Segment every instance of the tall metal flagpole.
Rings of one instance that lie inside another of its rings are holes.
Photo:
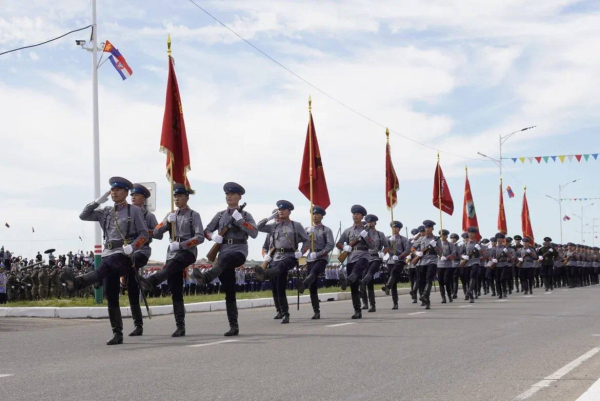
[[[94,188],[94,199],[100,198],[100,167],[99,144],[99,118],[98,95],[98,90],[97,39],[96,0],[92,0],[91,4],[92,8],[92,75],[93,97],[93,136]],[[101,261],[101,255],[102,249],[100,225],[96,223],[94,233],[94,263],[95,269],[99,268]],[[95,290],[95,303],[102,303],[103,299],[103,289],[99,288]]]
[[[394,232],[393,224],[394,220],[393,209],[394,208],[393,201],[392,191],[389,191],[388,195],[390,202],[391,221],[390,228],[391,226],[392,237],[394,234],[393,230]],[[389,152],[389,156],[391,161],[391,150],[389,146],[389,130],[390,129],[386,128],[386,152],[390,151]],[[392,246],[392,255],[395,255],[396,249],[395,250],[396,241],[393,241]],[[387,167],[386,169],[386,175],[387,173]],[[386,157],[387,159],[387,154]]]
[[[440,217],[440,232],[443,228],[442,215],[442,202],[441,181],[441,174],[440,161],[439,150],[437,153],[437,166],[438,172],[437,170],[438,182],[438,205]]]
[[[311,226],[314,227],[313,216],[313,156],[312,135],[313,133],[311,128],[312,112],[312,101],[309,95],[308,105],[309,115],[309,128],[310,132],[309,139],[309,159],[310,163],[309,168],[309,184],[310,206]],[[311,236],[311,247],[310,252],[314,252],[314,232]]]
[[[174,211],[174,184],[173,161],[173,156],[172,153],[169,157],[170,163],[169,167],[170,171],[170,187],[171,213],[175,212]],[[168,34],[167,41],[167,46],[168,62],[172,64],[171,53],[171,41],[170,34]],[[175,222],[171,222],[171,240],[174,241],[175,239]],[[170,85],[170,82],[167,84]]]

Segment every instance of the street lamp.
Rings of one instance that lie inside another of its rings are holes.
[[[500,175],[502,178],[502,145],[511,137],[516,133],[532,129],[536,127],[537,126],[531,126],[513,132],[504,136],[500,135],[499,136],[499,156],[500,164],[499,162],[500,170]]]
[[[583,231],[584,223],[583,225],[584,214],[584,210],[585,208],[593,206],[596,203],[591,203],[591,204],[584,206],[582,204],[581,211],[581,222],[582,240],[582,245],[584,241],[583,238]]]
[[[582,179],[576,179],[563,184],[559,184],[559,195],[558,199],[555,198],[551,196],[547,195],[546,196],[554,200],[558,203],[559,207],[559,215],[560,231],[561,245],[563,242],[563,238],[562,221],[563,223],[562,216],[562,190],[567,186],[572,183],[574,183],[581,180]]]

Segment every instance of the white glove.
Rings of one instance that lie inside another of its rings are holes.
[[[429,244],[434,247],[437,246],[437,241],[433,240],[429,242]]]
[[[27,284],[28,288],[29,287],[33,286],[31,284]]]
[[[272,258],[268,253],[264,255],[264,261],[267,262],[271,262],[272,260]]]
[[[108,201],[108,197],[109,197],[111,191],[110,190],[108,191],[102,195],[97,199],[96,198],[95,203],[102,204]]]
[[[503,252],[506,253],[508,252],[508,249],[507,248],[503,248]]]
[[[378,256],[379,258],[383,259],[385,255],[384,253],[380,251],[379,253],[378,251]]]
[[[180,243],[178,242],[171,242],[169,246],[170,250],[173,251],[178,251],[180,248]]]
[[[462,255],[462,257],[460,257],[464,260],[469,260],[469,256],[467,255]]]
[[[348,243],[344,243],[343,250],[344,252],[348,252],[348,253],[352,252],[352,247],[348,245],[346,244]]]
[[[498,263],[498,260],[494,258],[493,260],[492,258],[492,263]]]
[[[360,234],[361,237],[366,238],[367,238],[369,234],[368,231],[364,230],[362,230]]]
[[[308,259],[313,260],[315,260],[317,257],[317,253],[315,252],[311,252],[310,254],[309,252],[309,256]]]
[[[419,251],[417,251],[416,254],[417,256],[422,257],[423,256],[423,252]]]
[[[299,259],[303,255],[301,251],[296,251],[294,255],[296,259]]]
[[[278,213],[276,212],[274,213],[270,216],[267,218],[267,222],[268,221],[275,219],[278,215]]]
[[[448,259],[444,256],[441,256],[440,260],[442,261],[446,261]]]
[[[520,262],[523,262],[523,258],[518,258],[519,263]]]
[[[481,250],[481,248],[479,244],[476,244],[475,247],[475,249],[480,250]]]
[[[526,251],[527,253],[531,253],[531,249],[527,249]]]
[[[399,260],[398,256],[394,255],[392,258],[392,262],[393,261],[395,262]]]
[[[553,253],[554,250],[551,248],[549,250],[550,253]]]
[[[219,244],[221,244],[223,241],[223,237],[221,236],[216,232],[212,234],[211,239],[215,242]]]
[[[236,209],[237,210],[234,210],[232,214],[232,218],[236,221],[243,219],[243,215]]]
[[[123,250],[126,255],[129,255],[133,253],[133,249],[132,245],[127,245],[123,247]]]
[[[395,241],[396,239],[396,237],[397,236],[393,235],[390,237],[390,241]]]
[[[539,261],[542,261],[543,260],[543,256],[540,255],[538,258]]]
[[[310,228],[309,226],[307,230],[306,230],[308,234],[310,234],[314,232],[315,230],[314,226],[310,226]]]
[[[174,213],[169,213],[167,217],[167,222],[172,223],[172,222],[176,222],[177,215]]]
[[[412,256],[410,255],[408,255],[406,259],[407,261],[411,261],[412,260]]]

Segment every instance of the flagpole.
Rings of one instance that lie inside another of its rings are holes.
[[[442,215],[442,209],[441,180],[440,161],[439,150],[437,153],[437,161],[438,191],[438,205],[440,217],[440,232],[443,228]]]
[[[388,193],[390,209],[391,217],[391,225],[390,223],[392,237],[394,234],[394,229],[393,224],[394,220],[393,209],[394,208],[392,191],[389,191]],[[389,130],[390,129],[386,128],[386,151],[389,155],[389,156],[391,160],[391,151],[389,143]],[[395,247],[396,241],[392,241],[392,255],[395,255]],[[386,154],[386,162],[387,160],[388,155]],[[386,167],[386,175],[387,173],[387,165]]]
[[[174,211],[174,194],[173,161],[173,156],[171,153],[169,156],[170,165],[169,163],[170,177],[170,187],[171,213],[175,212]],[[170,34],[168,34],[167,41],[167,49],[168,59],[169,63],[173,62],[171,61],[171,41]],[[175,222],[171,222],[171,240],[174,241],[175,239]]]
[[[313,135],[311,123],[312,119],[312,100],[309,94],[308,106],[309,116],[309,159],[310,163],[309,168],[309,183],[310,205],[310,209],[311,227],[314,227],[313,214],[313,156],[312,135]],[[311,240],[310,253],[314,252],[314,233],[311,233]]]

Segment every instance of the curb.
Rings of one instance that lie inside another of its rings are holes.
[[[0,318],[5,317],[24,317],[47,318],[76,319],[91,319],[108,318],[108,311],[106,307],[5,307],[0,309]],[[219,311],[225,310],[225,301],[212,301],[205,302],[185,304],[186,313],[193,313]],[[273,298],[259,298],[255,299],[245,299],[237,300],[238,309],[245,309],[265,307],[274,305]],[[352,295],[348,292],[326,293],[317,294],[321,302],[350,300]],[[152,316],[168,315],[173,313],[172,305],[162,305],[158,306],[150,306]],[[123,317],[131,317],[131,311],[130,307],[121,307],[121,313]],[[306,304],[310,303],[310,295],[302,295],[300,298],[300,304]],[[289,305],[297,303],[297,296],[287,296]],[[409,288],[401,288],[397,290],[399,295],[405,295],[409,293]],[[376,289],[375,296],[378,297],[385,296],[384,292]],[[142,306],[142,315],[147,318],[147,310]]]

